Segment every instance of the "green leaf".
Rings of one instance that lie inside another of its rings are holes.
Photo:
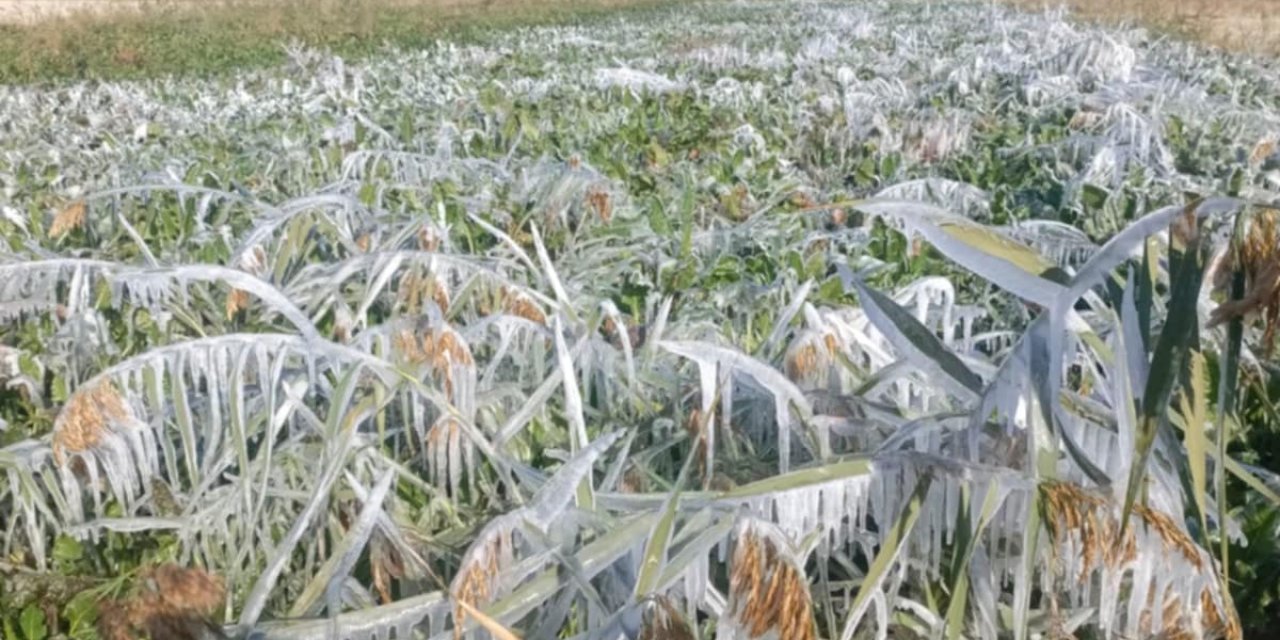
[[[670,154],[657,142],[651,141],[647,147],[648,155],[648,159],[655,168],[663,168],[670,164],[671,160]]]
[[[982,505],[978,521],[973,527],[967,526],[969,517],[968,497],[969,489],[968,485],[964,486],[965,499],[959,516],[966,526],[957,529],[956,554],[957,562],[953,565],[954,576],[951,589],[951,597],[946,614],[946,636],[950,640],[961,637],[966,610],[969,581],[968,567],[978,540],[994,515],[1000,502],[997,484],[993,481],[989,483]]]
[[[648,218],[650,226],[655,235],[662,237],[670,235],[671,231],[671,227],[662,202],[656,199],[651,200],[648,209]]]
[[[581,562],[582,574],[591,579],[634,548],[639,539],[652,530],[657,516],[650,512],[617,523],[603,535],[579,549],[575,556]],[[563,585],[564,580],[557,567],[543,571],[532,577],[512,592],[484,609],[487,615],[506,624],[513,624],[523,616],[540,607],[549,599],[555,596]]]
[[[1208,448],[1206,439],[1206,447],[1208,455],[1217,463],[1225,458],[1225,463],[1221,465],[1223,471],[1235,476],[1277,508],[1280,508],[1280,494],[1254,473],[1244,464],[1229,456],[1221,457],[1215,449]],[[1184,420],[1174,417],[1170,422],[1177,428],[1185,430],[1186,425]],[[1226,416],[1223,428],[1229,430],[1234,428],[1234,419]],[[1225,515],[1221,516],[1225,522]]]
[[[1280,508],[1280,495],[1268,485],[1259,478],[1241,463],[1230,457],[1226,457],[1224,465],[1227,471],[1234,475],[1248,486],[1256,491],[1272,503],[1275,507]]]
[[[680,549],[667,563],[652,591],[659,592],[684,577],[686,568],[700,557],[705,557],[729,535],[735,525],[735,518],[725,516],[714,521],[711,510],[705,510],[688,519],[681,531],[684,536],[693,539],[686,541],[677,539]]]
[[[685,185],[683,190],[679,208],[679,212],[681,228],[681,241],[679,254],[681,263],[686,265],[693,257],[693,236],[695,224],[695,189],[692,183],[692,179],[689,179],[690,183]]]
[[[331,595],[327,592],[347,578],[359,554],[363,552],[375,525],[377,517],[382,514],[383,504],[392,485],[395,475],[393,471],[384,471],[372,490],[362,497],[364,503],[358,517],[343,537],[335,546],[329,557],[311,579],[300,596],[295,599],[289,612],[289,617],[301,617],[312,615],[319,606],[321,597]]]
[[[63,534],[58,536],[54,544],[52,554],[55,561],[70,564],[75,562],[83,558],[84,550],[80,542],[69,536]]]
[[[1143,343],[1134,347],[1144,349],[1151,344],[1151,321],[1159,266],[1155,238],[1147,238],[1144,245],[1144,269],[1139,269],[1138,286],[1135,303],[1139,324],[1140,333]]]
[[[24,640],[44,640],[47,635],[47,627],[44,614],[36,605],[29,605],[20,613],[19,623],[23,636]]]
[[[1121,537],[1126,533],[1130,513],[1145,479],[1146,465],[1161,424],[1166,421],[1170,399],[1179,379],[1198,325],[1197,305],[1204,271],[1205,251],[1199,240],[1200,234],[1196,233],[1178,259],[1171,258],[1170,263],[1177,262],[1180,267],[1171,276],[1171,292],[1166,323],[1156,344],[1146,387],[1142,399],[1142,408],[1135,440],[1135,449],[1121,516]]]
[[[634,597],[638,598],[651,592],[655,587],[664,565],[679,503],[680,490],[678,486],[672,493],[668,500],[662,517],[655,524],[654,529],[647,542],[634,592]]]
[[[1228,460],[1227,450],[1230,427],[1236,423],[1235,406],[1239,376],[1240,358],[1243,340],[1243,318],[1237,316],[1228,322],[1226,347],[1220,359],[1218,398],[1219,425],[1217,431],[1217,459],[1221,461]],[[1217,500],[1218,523],[1226,522],[1228,506],[1225,464],[1216,464],[1215,469],[1215,496]],[[1246,274],[1237,267],[1232,273],[1229,301],[1242,300],[1246,291]],[[1229,536],[1220,536],[1219,557],[1223,585],[1228,584],[1230,576],[1229,551]],[[1232,252],[1239,251],[1239,244],[1245,236],[1250,216],[1241,215],[1236,218],[1232,239]]]
[[[1109,194],[1106,190],[1095,185],[1087,183],[1083,185],[1081,192],[1081,200],[1088,208],[1096,210],[1102,208],[1105,204]]]
[[[98,616],[98,604],[102,599],[102,595],[95,588],[77,593],[62,609],[62,614],[69,623],[68,635],[74,638],[83,637],[93,630]]]

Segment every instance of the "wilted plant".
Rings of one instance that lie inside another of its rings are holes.
[[[221,579],[204,571],[166,564],[144,570],[135,577],[131,593],[111,601],[99,603],[98,633],[103,640],[128,640],[141,637],[180,640],[199,640],[220,634],[216,615],[225,603],[225,588]]]
[[[1224,254],[1226,258],[1225,267],[1219,271],[1223,279],[1228,281],[1233,273],[1243,273],[1245,290],[1243,297],[1226,300],[1215,308],[1210,321],[1215,325],[1230,319],[1257,313],[1261,313],[1266,328],[1261,341],[1265,355],[1270,355],[1274,347],[1276,326],[1280,321],[1280,228],[1277,223],[1277,218],[1280,213],[1273,209],[1264,209],[1253,214],[1242,226],[1244,231],[1239,238]],[[1220,284],[1225,288],[1226,281]]]
[[[48,234],[49,238],[59,238],[75,229],[81,228],[86,224],[87,206],[83,200],[78,200],[65,207],[55,215],[49,227]]]

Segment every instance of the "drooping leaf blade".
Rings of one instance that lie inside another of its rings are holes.
[[[960,388],[975,397],[982,392],[983,384],[981,378],[975,374],[929,330],[912,315],[887,296],[855,279],[854,284],[863,303],[864,310],[871,321],[905,357],[912,360],[926,370],[935,370],[944,374]]]

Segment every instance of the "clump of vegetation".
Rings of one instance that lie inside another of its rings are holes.
[[[1261,147],[1274,133],[1275,70],[1130,32],[1102,31],[990,6],[762,2],[702,5],[591,24],[508,30],[354,63],[304,46],[290,49],[288,67],[214,77],[0,89],[8,134],[0,140],[0,471],[0,625],[13,638],[75,637],[464,638],[1254,637],[1273,623],[1278,506],[1271,350],[1276,311],[1276,156]]]

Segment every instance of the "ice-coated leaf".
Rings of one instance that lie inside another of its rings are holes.
[[[615,431],[600,436],[585,446],[571,459],[567,462],[540,488],[529,505],[527,519],[541,529],[545,530],[558,518],[575,496],[575,488],[585,483],[590,484],[589,475],[596,460],[623,435],[621,431]]]
[[[330,489],[341,474],[343,463],[351,445],[358,423],[366,419],[375,408],[371,400],[365,400],[356,405],[345,415],[335,420],[333,435],[342,439],[334,443],[329,460],[319,471],[319,480],[307,501],[306,506],[285,536],[271,553],[265,569],[249,593],[240,614],[239,625],[251,626],[256,623],[276,582],[284,570],[293,550],[307,532],[320,509],[328,498]],[[343,383],[350,384],[357,378],[351,373]]]
[[[784,474],[790,466],[791,421],[791,407],[795,407],[802,420],[808,420],[814,413],[808,400],[800,390],[780,372],[761,362],[734,350],[703,342],[681,341],[662,341],[659,346],[670,352],[700,363],[716,363],[730,370],[748,375],[773,396],[779,444],[780,469]]]
[[[982,380],[974,373],[928,329],[891,299],[856,280],[854,284],[864,305],[864,309],[874,325],[884,333],[903,356],[916,363],[925,371],[942,373],[952,382],[959,393],[974,398],[983,390]]]
[[[678,486],[671,494],[660,518],[655,525],[655,529],[647,541],[635,587],[635,596],[639,597],[652,592],[666,561],[669,543],[675,523],[680,494],[680,490]]]
[[[349,58],[299,43],[284,47],[283,66],[120,80],[89,63],[92,81],[0,82],[0,325],[0,546],[7,561],[43,577],[91,543],[112,554],[161,535],[165,560],[218,575],[228,590],[211,609],[229,637],[351,640],[576,637],[597,640],[744,636],[782,640],[837,636],[856,612],[859,637],[1242,637],[1230,599],[1255,609],[1239,566],[1267,548],[1252,537],[1254,507],[1280,503],[1274,471],[1242,462],[1243,405],[1270,416],[1267,306],[1275,273],[1280,85],[1266,61],[1121,26],[1080,23],[1069,14],[986,3],[758,2],[681,3],[604,19],[494,30]],[[1207,254],[1196,296],[1183,291],[1184,248],[1194,227]],[[1229,322],[1191,331],[1191,356],[1171,355],[1160,339],[1213,314]],[[754,566],[786,574],[777,593],[742,590]],[[737,559],[745,521],[762,553]],[[833,274],[879,285],[852,297]],[[38,614],[28,612],[13,633],[43,634]],[[1263,502],[1237,504],[1230,477]],[[134,573],[124,572],[112,589],[135,594]],[[1261,321],[1224,314],[1255,306]],[[158,62],[145,50],[132,76]],[[1124,500],[1137,472],[1141,499]]]
[[[891,568],[898,560],[904,548],[904,543],[911,534],[920,516],[931,484],[929,476],[924,476],[918,480],[915,491],[883,538],[880,548],[871,562],[855,597],[849,607],[849,611],[841,635],[841,640],[850,640],[855,634],[873,594],[880,593],[882,584]]]
[[[953,576],[946,616],[946,634],[949,640],[960,637],[964,630],[964,622],[969,600],[971,575],[973,571],[971,565],[974,552],[980,539],[993,517],[1003,498],[1001,487],[995,482],[989,482],[981,502],[970,502],[974,494],[967,491],[968,499],[961,505],[970,507],[958,513],[968,526],[957,526],[957,533],[960,539],[952,568]]]
[[[1207,485],[1207,459],[1209,446],[1205,431],[1207,427],[1209,394],[1205,359],[1201,351],[1191,351],[1189,362],[1189,387],[1183,389],[1180,399],[1180,407],[1184,424],[1184,441],[1195,509],[1202,531],[1208,532],[1207,516],[1208,512]]]
[[[921,203],[870,200],[857,202],[857,208],[870,214],[891,219],[910,237],[919,234],[949,259],[989,281],[1028,301],[1047,306],[1062,293],[1064,286],[1048,278],[1056,267],[1030,249],[996,232],[932,206]]]
[[[1136,500],[1147,472],[1147,463],[1159,431],[1168,421],[1167,414],[1170,400],[1184,370],[1184,365],[1192,347],[1192,338],[1198,329],[1199,317],[1196,311],[1204,269],[1204,250],[1198,241],[1192,240],[1183,253],[1179,269],[1171,275],[1171,289],[1168,319],[1155,345],[1150,373],[1143,395],[1132,465],[1129,474],[1121,518],[1121,532],[1125,532],[1129,519],[1129,513]],[[1193,220],[1192,224],[1199,225],[1198,220]]]
[[[332,611],[342,582],[346,579],[365,548],[379,518],[383,513],[383,505],[395,477],[395,472],[389,470],[383,473],[365,500],[357,519],[337,546],[327,562],[321,567],[301,595],[295,600],[289,617],[302,617],[316,614],[315,606],[323,594]]]

